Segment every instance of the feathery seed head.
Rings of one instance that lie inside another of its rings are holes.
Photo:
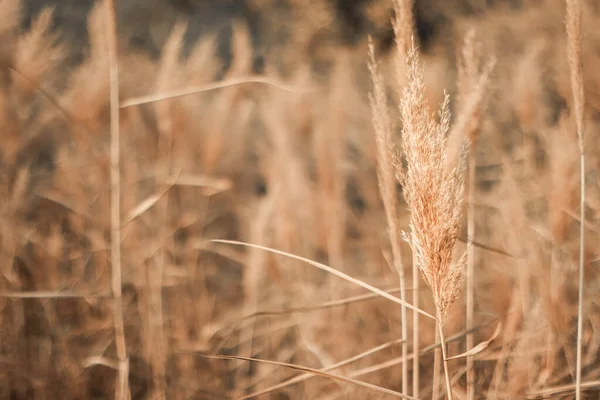
[[[440,113],[439,122],[429,114],[427,102],[424,93],[423,69],[418,52],[414,46],[408,54],[407,67],[408,85],[405,90],[400,106],[403,123],[403,149],[408,164],[402,180],[406,200],[411,212],[409,241],[414,252],[416,261],[425,280],[432,290],[434,298],[443,320],[449,308],[458,296],[463,268],[466,262],[466,252],[456,264],[452,264],[452,256],[460,227],[464,187],[463,182],[463,173],[465,165],[466,141],[461,152],[458,165],[450,170],[446,166],[446,139],[450,123],[449,98],[446,94]]]

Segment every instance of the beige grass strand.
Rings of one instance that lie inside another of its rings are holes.
[[[468,196],[469,198],[467,210],[467,228],[468,242],[472,244],[475,234],[475,214],[474,209],[475,193],[475,179],[476,157],[472,148],[469,154],[468,179]],[[475,250],[474,246],[469,246],[469,250],[467,256],[467,272],[466,311],[466,329],[469,330],[473,328],[474,324],[474,291],[475,261]],[[467,391],[467,400],[473,400],[475,394],[474,385],[475,373],[472,357],[467,357],[466,361]],[[472,333],[468,333],[466,339],[466,351],[472,349],[474,345],[474,338]]]
[[[585,178],[584,122],[583,118],[584,100],[584,93],[582,73],[581,46],[581,2],[577,0],[566,0],[566,10],[567,50],[570,72],[574,107],[580,156],[580,257],[579,261],[578,298],[577,339],[576,374],[575,394],[577,400],[581,400],[582,360],[583,307],[584,297],[584,288],[585,276],[584,272],[585,260],[585,195],[586,191]]]
[[[440,387],[439,376],[440,367],[442,355],[441,357],[441,351],[440,347],[436,347],[434,351],[433,379],[432,382],[432,398],[435,399],[439,398]],[[435,342],[438,343],[440,339],[439,329],[435,329]],[[436,320],[436,328],[439,323]]]
[[[406,302],[405,276],[398,224],[397,205],[397,196],[394,161],[395,155],[395,149],[392,140],[393,125],[387,105],[385,87],[375,59],[374,45],[371,40],[369,44],[369,52],[370,58],[369,67],[374,87],[374,91],[370,97],[377,150],[377,165],[379,189],[384,206],[388,228],[388,232],[393,258],[393,263],[399,278],[401,301]],[[407,342],[408,336],[406,306],[401,305],[401,326],[402,352],[404,357],[408,355],[408,346]],[[408,394],[408,363],[402,363],[402,393]]]
[[[304,262],[309,265],[322,270],[368,290],[388,300],[400,305],[404,305],[409,309],[413,310],[435,321],[436,317],[429,313],[421,309],[414,307],[413,305],[395,297],[386,292],[367,283],[321,263],[283,251],[268,247],[244,242],[240,241],[230,240],[212,239],[210,242],[234,245],[260,249],[268,252]]]
[[[452,389],[452,384],[450,379],[446,349],[446,345],[445,336],[443,330],[443,317],[438,306],[438,317],[439,321],[437,325],[439,331],[441,348],[442,355],[444,368],[444,373],[446,386],[447,396],[448,400],[453,400]]]
[[[115,399],[122,400],[128,398],[128,363],[124,329],[122,295],[122,279],[120,221],[120,200],[121,196],[120,185],[120,126],[119,103],[119,70],[117,54],[117,33],[115,7],[114,0],[106,0],[106,18],[109,41],[110,91],[110,127],[111,203],[111,253],[112,273],[113,313],[118,364],[118,370],[119,378],[115,388]]]
[[[420,320],[418,312],[413,312],[413,353],[416,355],[413,359],[413,397],[419,397],[420,379],[419,374],[420,364],[419,351],[418,351],[420,343],[419,337],[420,325],[419,320]],[[412,276],[413,289],[412,296],[412,302],[415,307],[419,307],[419,275],[418,266],[413,253]]]
[[[396,49],[396,68],[397,90],[398,98],[402,98],[402,92],[406,83],[407,78],[405,61],[411,46],[415,45],[415,31],[413,11],[414,0],[394,0],[394,7],[395,17],[392,22],[394,33]],[[413,359],[413,375],[412,384],[414,397],[419,397],[419,353],[415,351],[415,356]],[[413,287],[412,302],[415,307],[418,307],[418,289],[419,276],[418,265],[413,261],[412,271],[413,279],[412,277]],[[418,349],[419,343],[419,314],[413,311],[413,349]],[[407,317],[403,308],[402,313],[402,335],[408,338],[408,332],[405,332],[405,327],[407,323]],[[407,376],[408,366],[406,362],[403,365],[403,383]],[[401,280],[401,288],[406,287],[402,282],[404,280],[404,273],[402,270]],[[403,356],[408,355],[407,351],[403,348]],[[401,298],[405,299],[405,295],[401,294]]]
[[[472,245],[475,238],[475,212],[474,208],[475,196],[475,175],[476,161],[475,148],[479,134],[478,125],[479,110],[475,110],[471,121],[466,133],[470,140],[471,145],[468,157],[468,177],[467,181],[468,187],[467,224],[467,241],[470,246],[467,256],[466,295],[466,327],[467,331],[472,329],[474,322],[474,310],[475,250]],[[474,39],[475,39],[475,29],[470,29],[465,36],[458,60],[459,82],[459,94],[462,107],[467,103],[471,91],[475,90],[477,83],[478,65]],[[467,400],[474,400],[474,385],[475,373],[472,357],[466,357],[466,390]],[[468,332],[466,339],[466,351],[472,350],[474,344],[473,332]]]

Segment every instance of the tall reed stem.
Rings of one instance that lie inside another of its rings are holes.
[[[475,249],[472,245],[475,233],[475,217],[474,213],[475,189],[475,179],[476,157],[472,147],[469,154],[468,169],[469,173],[468,180],[468,210],[467,233],[469,246],[467,258],[467,269],[466,284],[467,288],[466,299],[466,329],[468,333],[466,337],[466,351],[472,350],[474,342],[472,330],[474,325],[473,321],[474,319],[474,265]],[[475,374],[472,357],[467,357],[466,361],[467,395],[467,400],[474,400],[474,382]]]
[[[408,346],[407,339],[408,341],[407,312],[406,305],[401,305],[401,329],[402,351],[402,356],[404,360],[408,360]],[[396,267],[398,272],[400,284],[400,296],[402,301],[406,302],[406,283],[403,264],[400,258],[400,260]],[[402,370],[402,394],[408,394],[408,363],[403,361]]]
[[[585,175],[584,121],[584,101],[585,97],[583,83],[583,76],[581,54],[581,23],[582,13],[580,0],[566,0],[566,29],[568,38],[567,43],[567,52],[570,70],[572,93],[580,157],[580,249],[578,290],[577,348],[576,365],[576,400],[581,400],[582,358],[583,309],[584,295],[585,271],[585,198],[586,194]]]
[[[419,313],[413,311],[413,352],[414,356],[413,361],[413,397],[419,398],[419,386],[420,388],[419,369],[420,362],[419,355]],[[412,282],[412,302],[415,307],[419,307],[419,276],[418,263],[413,253],[412,275],[413,273]]]
[[[439,394],[440,388],[439,375],[441,360],[441,351],[440,347],[435,347],[434,354],[433,379],[432,382],[432,399],[439,399]],[[435,343],[440,342],[440,338],[439,329],[435,329]],[[440,323],[436,320],[436,326]]]
[[[406,282],[398,223],[396,179],[395,174],[395,150],[392,138],[393,132],[393,124],[388,109],[385,88],[382,77],[378,69],[378,65],[375,59],[375,50],[372,42],[369,42],[369,54],[370,58],[369,67],[374,86],[373,92],[370,96],[376,140],[378,169],[377,168],[379,188],[385,211],[394,266],[399,278],[401,304],[401,326],[402,356],[406,360],[408,356],[408,340],[407,318],[406,295]],[[408,394],[408,362],[403,362],[402,367],[402,394]]]
[[[448,400],[453,400],[452,391],[452,385],[450,380],[446,348],[445,338],[443,330],[442,316],[438,307],[437,314],[438,319],[437,324],[439,332],[440,338],[440,342],[443,360],[444,371],[446,387],[447,396]]]
[[[585,159],[583,147],[582,145],[580,148],[580,175],[581,183],[580,194],[581,198],[580,205],[580,250],[579,275],[578,284],[579,288],[578,295],[578,310],[577,333],[576,387],[576,400],[581,400],[582,362],[582,347],[583,317],[584,290],[585,276],[584,269],[585,257],[584,253],[585,249],[585,164]]]
[[[116,346],[119,370],[118,369],[119,378],[115,390],[116,399],[127,399],[128,390],[128,364],[124,328],[122,297],[122,273],[120,228],[121,224],[120,215],[120,127],[119,100],[119,73],[117,53],[117,33],[115,7],[114,0],[106,0],[107,33],[109,40],[110,98],[110,142],[111,218],[111,254],[112,272],[113,312]]]

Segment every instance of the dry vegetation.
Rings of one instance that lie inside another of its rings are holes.
[[[261,19],[260,30],[240,18],[231,25],[231,60],[219,57],[220,36],[206,34],[190,47],[194,20],[182,20],[148,29],[160,50],[157,56],[131,45],[129,25],[113,14],[112,1],[97,1],[87,17],[87,46],[66,40],[51,8],[43,9],[26,25],[20,0],[0,0],[0,362],[0,398],[13,399],[215,399],[228,398],[301,399],[432,398],[475,399],[596,398],[600,393],[600,152],[599,7],[595,0],[439,1],[374,0],[346,8],[340,2],[254,0],[243,3]]]

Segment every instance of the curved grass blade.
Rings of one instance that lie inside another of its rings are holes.
[[[214,355],[206,355],[198,354],[202,357],[212,359],[235,360],[239,360],[264,363],[279,366],[281,366],[297,370],[314,374],[319,376],[326,377],[331,379],[350,383],[376,391],[380,393],[388,394],[403,399],[416,400],[416,398],[402,394],[398,392],[361,381],[338,374],[326,372],[313,368],[287,363],[246,357],[236,356]]]
[[[400,305],[403,305],[410,309],[430,318],[436,320],[436,317],[416,307],[393,296],[386,292],[360,280],[352,277],[344,273],[334,269],[328,266],[309,259],[278,250],[263,246],[238,241],[224,240],[211,240],[211,242],[238,245],[264,250],[276,254],[301,261],[332,274],[345,280],[360,286],[366,289]]]

